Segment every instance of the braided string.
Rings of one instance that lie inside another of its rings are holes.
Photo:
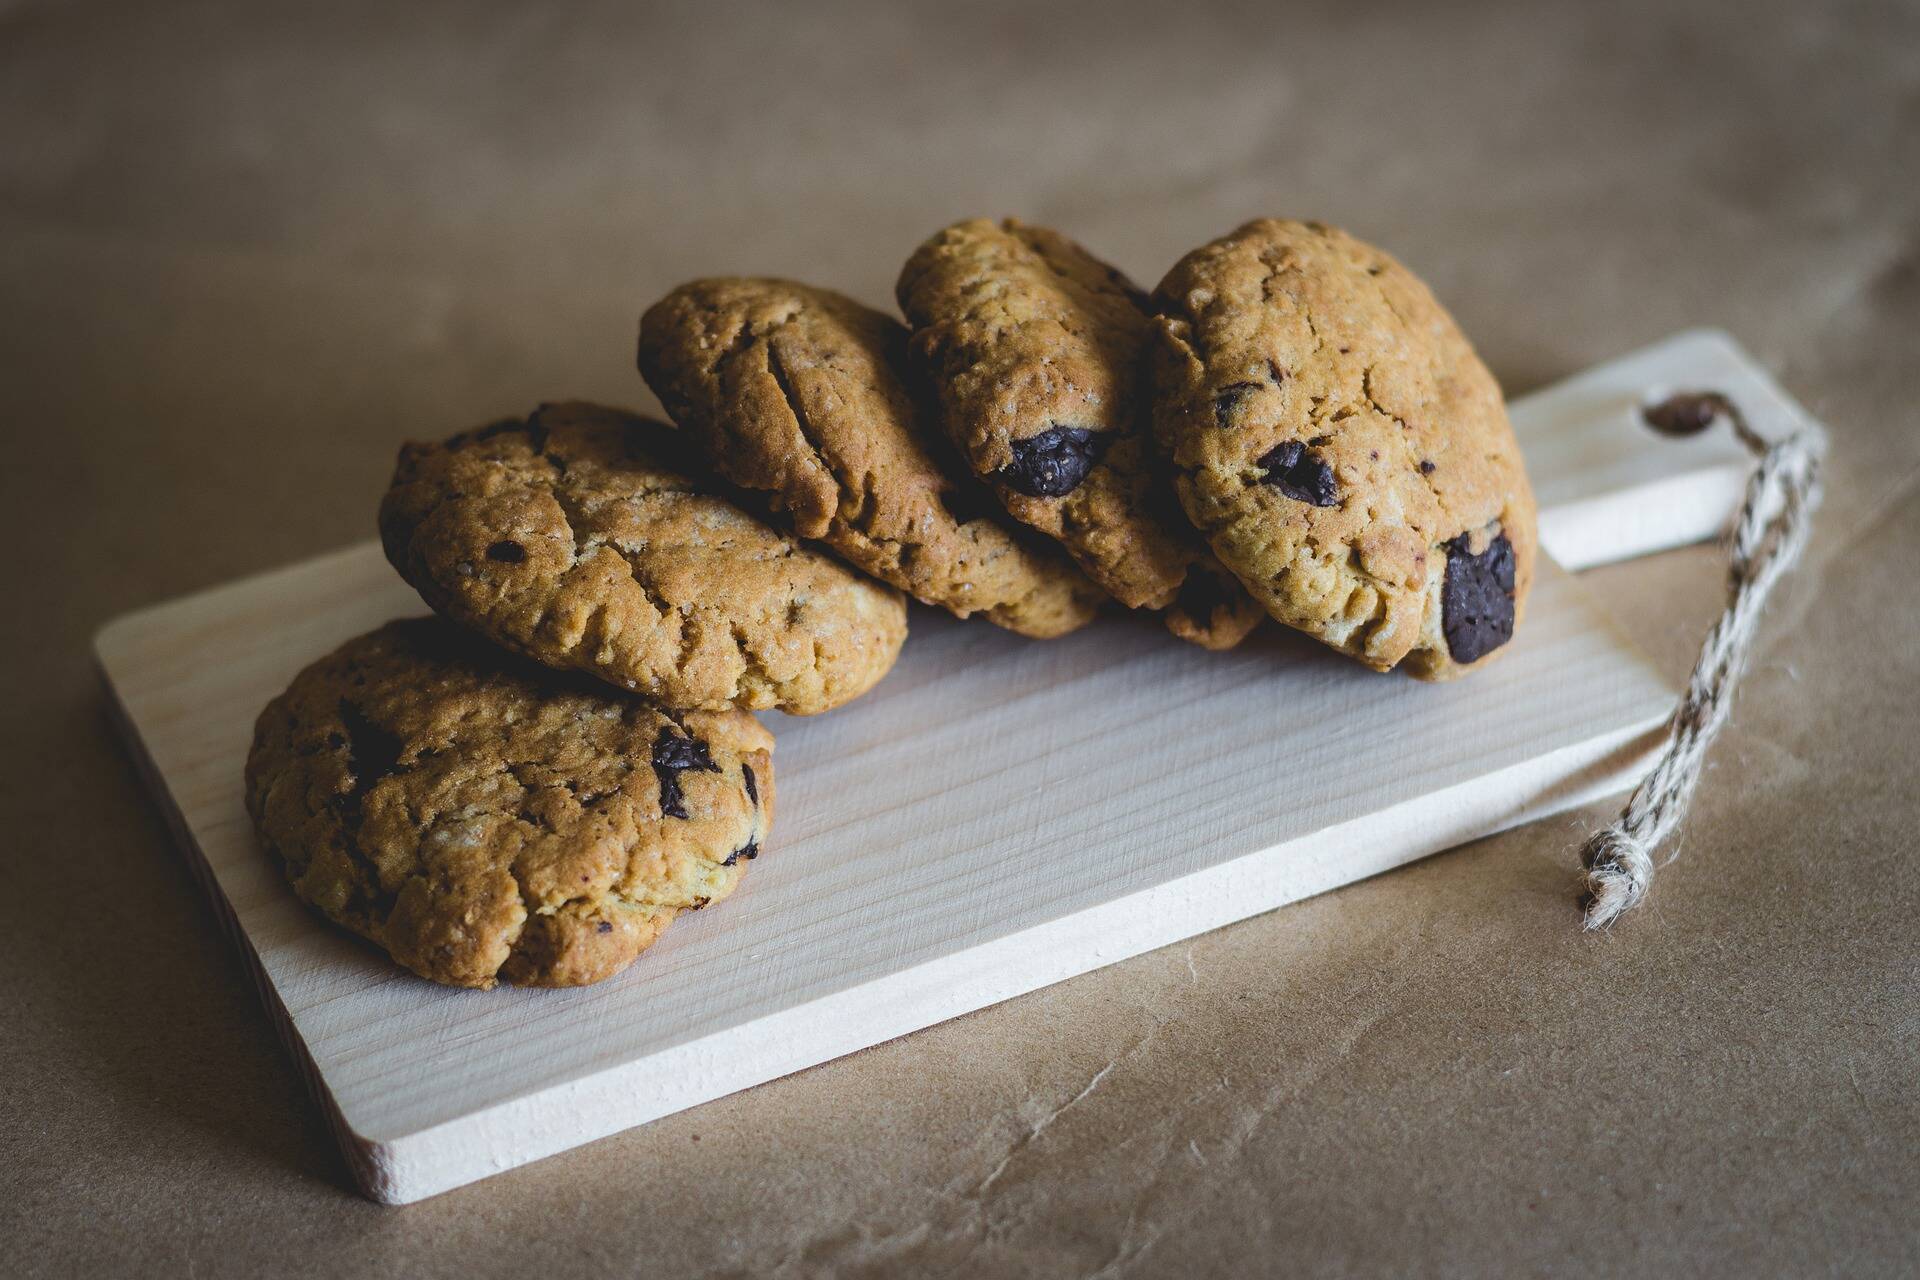
[[[1708,748],[1728,720],[1736,686],[1750,656],[1767,596],[1801,556],[1810,535],[1812,514],[1820,502],[1824,436],[1810,424],[1771,444],[1753,431],[1736,405],[1719,393],[1695,393],[1671,398],[1645,410],[1648,422],[1673,434],[1700,430],[1723,417],[1759,461],[1749,480],[1730,540],[1727,606],[1707,636],[1683,696],[1667,726],[1665,743],[1652,769],[1637,788],[1617,821],[1592,836],[1583,847],[1585,929],[1602,929],[1646,897],[1654,875],[1653,852],[1683,821],[1698,783]]]

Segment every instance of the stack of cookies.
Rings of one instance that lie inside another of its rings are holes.
[[[423,976],[452,985],[581,985],[622,970],[677,917],[726,896],[765,844],[773,813],[772,737],[750,712],[821,713],[861,695],[890,669],[907,634],[905,597],[1043,640],[1079,629],[1105,607],[1157,610],[1175,636],[1213,650],[1234,646],[1269,615],[1374,667],[1448,679],[1487,661],[1511,636],[1530,583],[1535,548],[1532,499],[1496,384],[1426,287],[1387,255],[1320,224],[1260,220],[1184,257],[1151,297],[1062,235],[1010,221],[957,223],[920,246],[898,279],[902,323],[831,291],[775,279],[708,279],[679,287],[642,316],[638,364],[674,425],[574,402],[403,451],[378,521],[388,558],[438,616],[390,624],[310,666],[261,714],[246,772],[249,812],[302,898]]]
[[[439,616],[387,624],[309,667],[260,715],[247,767],[247,800],[258,831],[302,898],[424,977],[457,986],[572,986],[601,980],[628,966],[677,916],[728,896],[767,840],[774,808],[773,737],[750,712],[775,708],[802,715],[825,711],[865,692],[892,666],[907,633],[901,594],[761,521],[672,463],[657,424],[598,406],[561,403],[437,443],[405,446],[378,518],[387,556]]]

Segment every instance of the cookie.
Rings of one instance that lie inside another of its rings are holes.
[[[329,919],[363,936],[420,976],[455,987],[574,986],[602,980],[627,967],[678,915],[727,897],[766,842],[774,806],[771,734],[744,710],[672,714],[577,676],[554,672],[497,650],[441,618],[397,621],[349,642],[301,672],[258,718],[245,772],[246,804],[261,839],[301,898]]]
[[[1041,638],[1064,635],[1091,620],[1104,597],[1058,549],[1026,540],[994,516],[990,497],[936,457],[942,442],[926,433],[921,406],[904,377],[906,330],[895,320],[830,291],[772,279],[709,279],[681,286],[648,310],[642,318],[638,352],[640,370],[671,416],[720,473],[744,489],[758,493],[804,538],[820,540],[858,567],[922,600],[964,617],[977,613],[1010,630]]]
[[[1010,516],[1061,541],[1088,576],[1128,608],[1167,606],[1184,579],[1196,539],[1171,505],[1163,474],[1157,475],[1148,432],[1144,354],[1151,327],[1144,296],[1126,277],[1066,238],[1045,228],[979,219],[951,225],[921,245],[904,265],[895,291],[912,330],[911,347],[936,394],[944,428],[975,476],[990,485]]]
[[[1535,506],[1497,383],[1426,287],[1396,260],[1340,231],[1314,223],[1260,219],[1187,255],[1157,288],[1156,426],[1175,463],[1175,486],[1183,506],[1217,554],[1272,616],[1382,671],[1402,664],[1422,679],[1450,678],[1500,652],[1522,616],[1536,555]]]
[[[510,420],[439,443],[405,446],[379,517],[387,557],[433,608],[508,648],[555,668],[582,670],[676,709],[769,708],[810,715],[843,704],[870,688],[892,666],[906,634],[905,603],[897,593],[776,531],[724,499],[701,492],[695,481],[643,445],[672,436],[666,428],[611,409],[577,403],[546,406],[525,420]]]

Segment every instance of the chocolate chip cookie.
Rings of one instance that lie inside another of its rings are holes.
[[[1012,517],[1059,540],[1089,577],[1127,607],[1174,608],[1167,621],[1175,634],[1210,648],[1228,648],[1242,640],[1262,615],[1257,605],[1217,566],[1179,510],[1150,436],[1146,348],[1152,329],[1145,296],[1125,275],[1057,232],[1017,221],[976,219],[947,227],[919,247],[902,269],[895,294],[913,330],[910,346],[934,390],[947,434],[976,478],[988,484]]]
[[[380,512],[380,529],[389,560],[436,610],[523,655],[557,668],[583,670],[675,709],[770,708],[808,715],[843,704],[871,687],[892,666],[906,634],[905,604],[898,593],[787,537],[722,498],[709,495],[647,445],[671,437],[670,429],[611,409],[576,403],[546,406],[524,420],[509,420],[441,443],[406,445]]]
[[[1536,553],[1534,502],[1497,384],[1449,316],[1420,281],[1394,259],[1338,230],[1314,223],[1261,219],[1189,254],[1173,267],[1157,289],[1156,426],[1176,465],[1175,487],[1187,512],[1224,562],[1273,616],[1382,671],[1402,663],[1423,679],[1452,678],[1502,649],[1522,614]]]
[[[1060,540],[1090,576],[1128,608],[1169,604],[1188,561],[1179,530],[1146,508],[1150,484],[1142,358],[1150,327],[1143,295],[1130,281],[1071,241],[1045,228],[980,219],[951,225],[921,245],[904,265],[895,293],[913,332],[910,344],[938,397],[946,430],[977,478],[987,481],[1013,517]]]
[[[638,354],[639,368],[681,430],[704,450],[713,468],[744,489],[760,493],[801,537],[821,541],[855,565],[924,602],[966,617],[977,612],[1003,627],[1034,637],[1057,637],[1090,621],[1104,597],[1057,549],[1029,542],[993,516],[990,497],[936,459],[941,442],[926,432],[920,402],[905,379],[906,331],[897,321],[831,291],[773,279],[708,279],[680,286],[642,317]]]
[[[766,842],[774,806],[771,734],[744,710],[671,714],[575,675],[557,673],[494,649],[442,618],[396,621],[348,643],[303,671],[259,716],[246,767],[246,804],[260,837],[303,900],[427,979],[457,987],[572,986],[599,981],[627,967],[678,915],[726,897]]]

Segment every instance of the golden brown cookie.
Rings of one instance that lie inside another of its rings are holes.
[[[892,666],[906,634],[905,603],[896,592],[779,533],[722,498],[710,495],[644,445],[672,436],[666,428],[614,410],[578,403],[545,406],[525,420],[509,420],[441,443],[405,446],[379,519],[388,559],[436,610],[515,651],[556,668],[583,670],[675,709],[716,709],[732,705],[810,715],[843,704],[870,688]]]
[[[1226,564],[1273,616],[1383,671],[1403,662],[1423,679],[1449,679],[1500,650],[1522,615],[1536,554],[1535,505],[1497,384],[1429,290],[1398,262],[1343,232],[1315,223],[1260,219],[1188,255],[1173,267],[1157,290],[1156,425],[1176,464],[1176,489],[1188,514]]]
[[[647,310],[641,321],[638,366],[670,415],[719,472],[744,489],[761,493],[803,538],[820,540],[858,567],[962,618],[977,612],[1003,627],[1034,637],[1059,636],[1089,622],[1104,597],[1062,553],[1026,542],[992,516],[978,486],[950,475],[936,462],[937,441],[924,434],[919,406],[902,376],[906,332],[898,322],[831,291],[771,279],[710,279],[685,284]]]
[[[977,478],[987,481],[1013,517],[1062,541],[1087,574],[1129,608],[1166,606],[1183,578],[1188,556],[1178,529],[1147,508],[1151,483],[1142,359],[1150,326],[1143,295],[1122,275],[1048,229],[981,219],[954,224],[922,244],[905,264],[896,286],[897,299],[913,331],[911,345],[938,397],[946,430]]]
[[[902,269],[895,294],[913,330],[911,346],[937,396],[945,429],[975,477],[988,484],[1012,517],[1061,541],[1088,576],[1127,607],[1175,608],[1167,623],[1177,635],[1213,649],[1237,644],[1262,616],[1256,604],[1218,566],[1177,507],[1163,462],[1151,439],[1146,355],[1151,326],[1144,294],[1120,272],[1057,232],[1012,220],[975,219],[947,227],[919,247]],[[1191,571],[1201,579],[1182,591]]]
[[[627,967],[680,914],[726,897],[766,842],[775,803],[771,735],[746,711],[668,713],[579,677],[557,673],[499,651],[438,617],[394,622],[348,643],[303,671],[259,715],[246,767],[246,801],[256,829],[301,898],[425,978],[449,985],[490,989],[498,979],[524,986],[573,986],[599,981]]]

